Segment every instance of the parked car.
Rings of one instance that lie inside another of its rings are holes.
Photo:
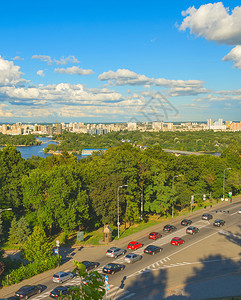
[[[239,209],[238,213],[241,214],[241,209]]]
[[[181,238],[177,237],[175,237],[171,240],[170,244],[180,246],[178,245],[184,244],[185,241]]]
[[[125,262],[129,263],[133,263],[142,259],[142,256],[134,253],[130,253],[126,255],[124,259],[125,261]]]
[[[144,253],[148,254],[153,255],[162,251],[162,248],[154,245],[150,245],[148,246],[144,249]]]
[[[225,225],[225,221],[220,219],[218,219],[214,221],[213,226],[218,226],[216,227],[224,226]]]
[[[199,232],[199,228],[198,228],[194,226],[190,226],[186,229],[186,233],[189,234],[195,234]]]
[[[163,229],[164,232],[170,233],[177,230],[177,228],[175,226],[171,225],[165,225]]]
[[[188,219],[185,219],[181,221],[181,225],[187,226],[192,224],[192,221]]]
[[[105,273],[109,274],[113,274],[122,270],[124,270],[125,266],[121,264],[109,263],[111,264],[107,264],[103,269],[102,272]]]
[[[156,232],[151,232],[149,235],[149,239],[151,239],[155,240],[162,237],[162,235],[160,233]]]
[[[106,256],[111,257],[117,258],[118,256],[123,255],[125,254],[126,250],[115,247],[113,247],[109,248],[106,252]]]
[[[53,290],[50,292],[50,297],[55,298],[55,299],[58,298],[63,295],[69,295],[71,290],[70,289],[68,286],[59,286],[57,287]]]
[[[58,283],[62,283],[68,280],[73,278],[74,276],[75,275],[71,272],[64,272],[60,271],[60,272],[55,273],[52,278],[52,281]]]
[[[135,250],[140,248],[144,246],[144,244],[139,242],[134,241],[130,242],[127,246],[127,249]]]
[[[96,268],[100,265],[99,264],[98,262],[85,261],[80,262],[84,265],[85,265],[86,269],[86,271],[88,271]]]
[[[16,292],[15,293],[15,297],[19,299],[25,298],[26,299],[27,299],[33,295],[37,294],[42,292],[42,287],[39,285],[27,285],[22,287]]]
[[[213,216],[210,214],[206,213],[202,215],[202,220],[208,220],[213,219]]]

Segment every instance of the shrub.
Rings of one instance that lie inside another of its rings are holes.
[[[3,280],[2,281],[2,287],[7,286],[18,283],[23,280],[27,279],[33,276],[41,273],[50,269],[51,269],[55,268],[58,264],[58,257],[56,256],[50,256],[50,257],[40,261],[39,260],[35,260],[34,262],[29,264],[25,266],[22,266],[19,268],[10,272],[8,275],[4,276]]]

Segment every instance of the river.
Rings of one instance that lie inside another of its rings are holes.
[[[15,148],[21,152],[21,156],[25,159],[29,158],[32,156],[39,156],[44,158],[48,156],[51,156],[51,154],[45,154],[44,152],[44,148],[45,148],[50,144],[59,144],[56,142],[51,140],[51,138],[43,137],[38,137],[38,140],[42,142],[42,144],[37,146],[33,146],[17,147]]]

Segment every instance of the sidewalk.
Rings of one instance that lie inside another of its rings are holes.
[[[174,224],[179,224],[182,219],[187,218],[191,218],[201,214],[205,212],[209,212],[212,210],[217,210],[222,208],[229,204],[229,202],[221,202],[208,207],[205,209],[201,209],[188,214],[184,216],[178,216],[173,219],[169,219],[165,221],[148,228],[116,241],[115,240],[108,244],[97,246],[74,247],[66,248],[68,253],[67,257],[69,261],[60,266],[56,268],[37,275],[29,279],[27,279],[17,284],[12,286],[6,287],[0,290],[0,297],[7,297],[7,295],[12,294],[22,286],[29,284],[35,284],[41,281],[52,277],[53,273],[60,271],[67,270],[73,270],[73,260],[81,261],[84,260],[98,261],[99,259],[103,257],[103,253],[111,246],[126,247],[129,241],[133,240],[137,240],[142,237],[148,235],[152,231],[160,231],[165,225],[170,223]],[[233,200],[233,204],[241,200],[241,195]]]

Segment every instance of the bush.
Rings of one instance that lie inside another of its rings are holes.
[[[18,283],[23,280],[27,279],[33,276],[41,273],[50,269],[51,269],[55,268],[58,264],[58,257],[56,256],[50,256],[50,257],[42,261],[36,260],[32,263],[29,264],[25,266],[22,266],[19,268],[10,272],[8,275],[4,276],[3,280],[2,281],[2,285],[3,287]]]

